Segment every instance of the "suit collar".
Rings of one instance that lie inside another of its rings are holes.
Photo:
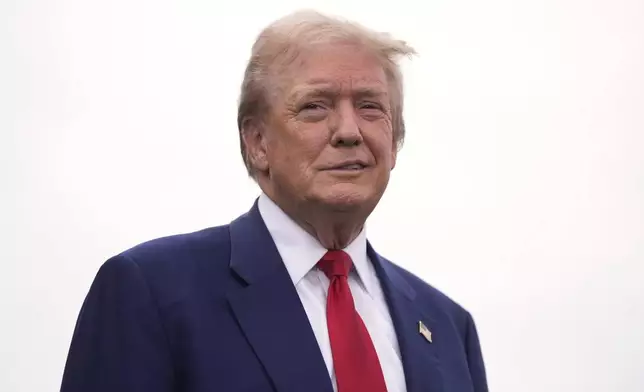
[[[257,205],[260,215],[268,230],[294,285],[297,285],[302,278],[310,271],[323,256],[327,251],[316,239],[304,230],[294,221],[274,202],[267,195],[263,194],[258,199]]]
[[[231,246],[231,255],[230,266],[232,270],[248,284],[252,284],[267,276],[277,272],[283,268],[283,264],[278,252],[268,230],[259,213],[257,201],[256,201],[250,211],[233,221],[230,226]]]
[[[393,264],[379,255],[374,249],[370,243],[367,243],[367,253],[374,266],[383,286],[389,286],[390,289],[395,289],[408,300],[413,301],[416,296],[416,292],[413,288],[400,274],[395,268]]]

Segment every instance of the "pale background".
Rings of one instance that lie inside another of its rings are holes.
[[[405,63],[408,137],[385,198],[369,222],[369,236],[378,250],[450,295],[474,314],[480,332],[492,392],[644,392],[644,84],[644,2],[640,0],[557,0],[523,1],[501,0],[290,1],[134,0],[1,0],[0,5],[0,139],[2,253],[0,257],[0,391],[57,391],[77,313],[97,269],[108,257],[147,239],[226,223],[250,207],[259,190],[246,178],[238,149],[236,102],[242,73],[254,36],[270,21],[302,6],[338,13],[410,41],[421,56]]]

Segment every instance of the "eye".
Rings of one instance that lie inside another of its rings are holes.
[[[324,120],[327,116],[329,112],[330,105],[324,102],[318,101],[311,101],[313,102],[308,102],[300,106],[297,115],[302,121],[311,122],[316,122]]]
[[[374,110],[382,110],[382,106],[380,104],[373,102],[363,102],[359,104],[359,108],[361,109]]]
[[[386,110],[385,110],[383,105],[375,102],[364,101],[366,102],[360,102],[357,109],[362,117],[367,120],[372,121],[378,120],[383,118],[386,114]]]
[[[299,109],[302,111],[308,111],[321,110],[327,108],[320,102],[310,102],[305,104]]]

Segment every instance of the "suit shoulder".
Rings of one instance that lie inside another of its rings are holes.
[[[194,259],[200,255],[226,252],[230,245],[230,241],[228,225],[222,225],[201,230],[189,233],[167,236],[154,239],[141,243],[119,254],[119,256],[130,259],[144,268],[150,263],[158,263],[164,260],[173,260],[177,262],[181,259],[185,259],[187,255]]]
[[[188,233],[163,237],[144,242],[129,249],[113,257],[104,263],[101,269],[104,275],[109,271],[122,274],[129,274],[131,279],[138,274],[137,283],[145,282],[161,306],[176,301],[180,298],[184,298],[194,291],[207,286],[224,286],[229,266],[230,252],[230,243],[229,226],[225,225]]]
[[[189,233],[168,236],[155,239],[141,243],[115,256],[112,260],[127,260],[137,266],[144,278],[152,285],[171,286],[183,281],[187,284],[196,279],[206,270],[211,271],[222,271],[228,267],[230,254],[230,238],[228,225],[223,225]]]

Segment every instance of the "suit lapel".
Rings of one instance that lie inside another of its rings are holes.
[[[443,377],[439,352],[439,344],[429,342],[419,331],[419,322],[422,322],[432,332],[436,326],[434,314],[439,310],[433,309],[432,304],[426,303],[420,304],[416,302],[416,295],[415,291],[394,268],[392,264],[378,255],[369,244],[368,253],[377,273],[386,297],[398,339],[401,353],[407,386],[407,392],[444,392]]]
[[[234,314],[245,336],[270,377],[276,390],[280,392],[332,392],[333,390],[326,366],[308,319],[295,288],[259,213],[256,203],[251,211],[230,224],[231,242],[231,268],[246,284],[228,291],[228,299]]]

